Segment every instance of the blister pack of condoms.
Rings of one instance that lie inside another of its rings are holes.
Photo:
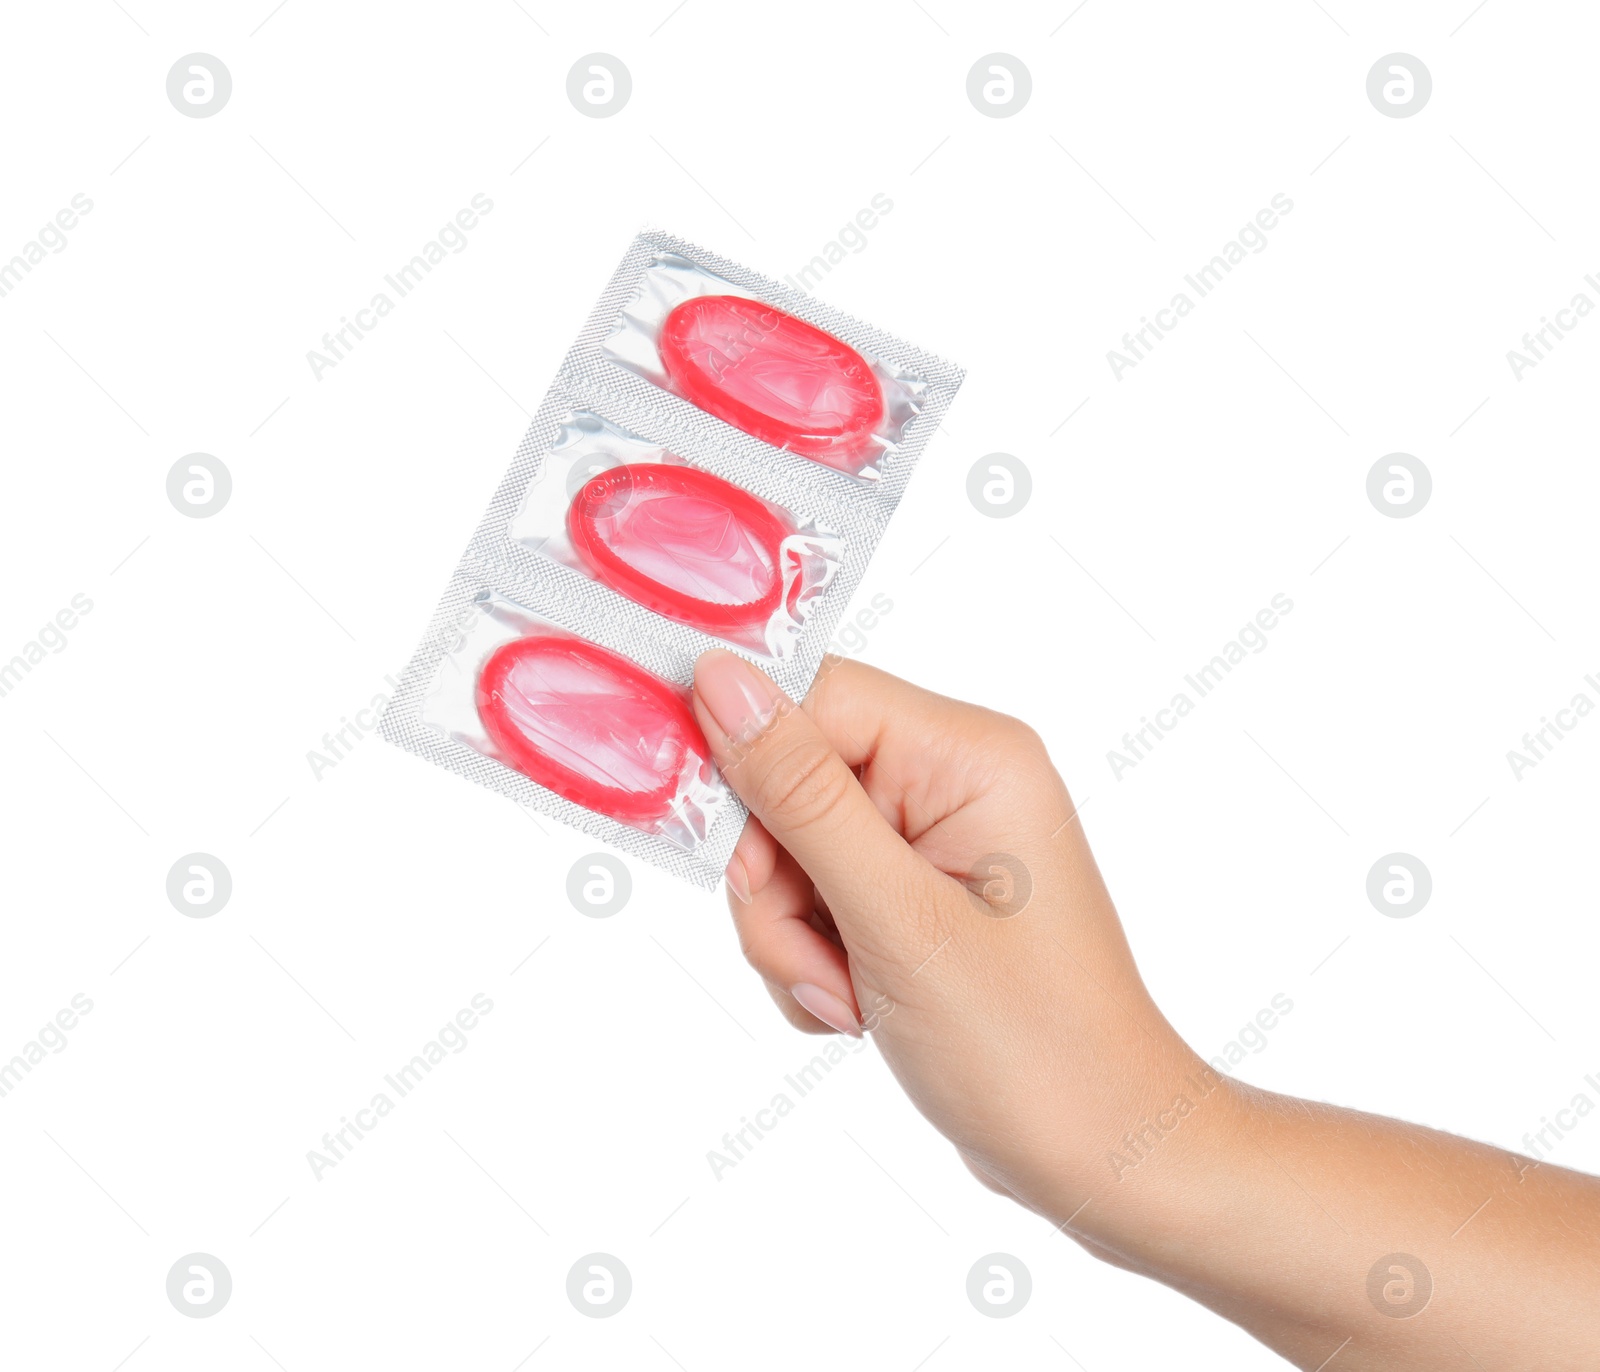
[[[960,368],[666,233],[644,232],[634,241],[561,367],[451,580],[381,722],[389,741],[709,889],[717,884],[745,819],[744,809],[717,772],[689,702],[695,658],[712,647],[735,650],[766,671],[795,700],[804,696],[919,457],[962,381]]]

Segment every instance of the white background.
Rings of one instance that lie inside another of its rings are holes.
[[[9,659],[80,592],[94,608],[0,704],[7,815],[0,1055],[10,1056],[78,992],[95,1008],[0,1104],[5,1362],[59,1368],[588,1367],[1266,1368],[1281,1365],[1242,1333],[1164,1289],[1095,1263],[1043,1223],[981,1190],[902,1097],[870,1047],[849,1059],[720,1181],[705,1157],[819,1048],[783,1025],[739,957],[722,903],[635,863],[631,904],[604,922],[569,907],[566,872],[593,844],[370,738],[317,780],[306,754],[396,676],[544,387],[633,231],[649,221],[780,277],[798,270],[880,192],[894,208],[817,289],[830,302],[963,363],[970,375],[859,592],[894,601],[861,655],[892,672],[1029,718],[1069,780],[1156,1000],[1202,1054],[1218,1052],[1279,992],[1294,1006],[1237,1075],[1268,1087],[1408,1117],[1514,1148],[1597,1076],[1594,719],[1517,781],[1505,753],[1600,670],[1593,606],[1595,320],[1517,381],[1505,353],[1600,271],[1592,156],[1599,23],[1587,6],[1286,0],[1235,5],[813,3],[352,5],[96,3],[7,7],[0,73],[5,145],[0,257],[10,257],[79,192],[95,208],[0,304],[6,470],[0,658]],[[422,1087],[319,1181],[305,1155],[479,991],[495,1008]],[[1279,592],[1295,610],[1144,762],[1116,780],[1106,753]],[[1294,211],[1142,364],[1116,380],[1104,355],[1281,191]],[[345,361],[315,380],[305,355],[480,191],[494,211]],[[997,1250],[1028,1264],[1034,1297],[1012,1320],[984,1319],[964,1298],[967,1268]],[[563,1289],[573,1260],[598,1249],[628,1264],[635,1293],[616,1318],[584,1319]],[[216,518],[183,519],[165,498],[167,469],[196,450],[228,464],[234,495]],[[1364,895],[1367,869],[1397,849],[1428,865],[1434,896],[1413,919],[1383,918]],[[168,1267],[195,1250],[223,1260],[235,1290],[215,1318],[183,1319],[164,1295]],[[1028,464],[1034,497],[1009,521],[982,517],[964,494],[971,464],[997,450]],[[1386,519],[1366,499],[1367,469],[1395,450],[1422,458],[1435,487],[1421,515]],[[615,118],[582,118],[564,92],[573,61],[598,50],[628,64],[634,94]],[[1366,99],[1367,69],[1397,50],[1427,63],[1435,89],[1420,115],[1386,119]],[[164,894],[168,867],[197,850],[227,864],[234,895],[211,919],[181,917]],[[233,97],[214,118],[182,118],[165,96],[167,69],[193,51],[228,64]],[[1034,93],[1015,118],[983,118],[965,96],[968,68],[993,51],[1026,63]],[[1552,1160],[1600,1168],[1600,1123],[1590,1116]]]

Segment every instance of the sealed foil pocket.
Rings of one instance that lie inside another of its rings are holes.
[[[536,555],[559,562],[665,618],[774,659],[789,656],[838,571],[844,552],[843,540],[813,518],[785,508],[585,411],[567,416],[545,460],[540,479],[529,487],[508,531],[510,538]]]
[[[872,355],[796,315],[759,298],[681,253],[659,252],[643,272],[637,290],[604,342],[604,356],[718,419],[767,444],[867,481],[880,478],[886,458],[904,443],[909,425],[924,408],[929,383],[910,369]]]
[[[710,750],[689,705],[687,693],[619,653],[564,630],[496,592],[488,592],[475,602],[478,614],[443,658],[422,708],[422,722],[574,804],[690,850],[703,841],[727,795],[710,759]]]

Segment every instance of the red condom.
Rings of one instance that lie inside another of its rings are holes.
[[[789,532],[782,520],[751,494],[699,468],[655,463],[619,465],[599,473],[582,487],[568,509],[567,526],[573,545],[597,579],[638,603],[674,620],[713,633],[764,626],[779,606],[783,590],[782,542]]]
[[[569,801],[635,827],[649,827],[668,817],[686,779],[709,777],[709,749],[689,707],[670,685],[627,659],[582,639],[535,635],[515,640],[496,648],[479,675],[475,696],[479,718],[504,762]]]
[[[850,346],[792,315],[745,297],[720,295],[695,297],[676,305],[662,324],[657,346],[666,372],[681,395],[700,408],[771,445],[835,464],[866,449],[886,417],[882,389],[865,359]]]

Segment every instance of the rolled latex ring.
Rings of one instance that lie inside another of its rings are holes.
[[[687,779],[710,777],[709,748],[687,702],[667,683],[631,661],[586,640],[554,635],[535,635],[506,642],[492,653],[479,674],[475,695],[479,720],[505,763],[547,789],[583,807],[635,827],[653,827],[670,815]]]
[[[869,362],[847,344],[808,323],[762,302],[738,296],[716,295],[690,298],[673,308],[661,326],[657,345],[664,369],[678,392],[695,406],[774,446],[828,461],[856,456],[867,449],[886,418],[883,392]]]
[[[620,465],[600,472],[580,489],[568,508],[567,529],[574,548],[598,580],[641,605],[678,622],[716,634],[763,627],[782,604],[783,591],[782,543],[791,531],[768,506],[748,492],[708,472],[692,466],[642,463]],[[758,593],[736,602],[706,597],[711,582],[694,564],[710,570],[718,559],[741,558]],[[654,574],[627,553],[639,551],[645,538],[653,541],[652,552],[672,570]]]

